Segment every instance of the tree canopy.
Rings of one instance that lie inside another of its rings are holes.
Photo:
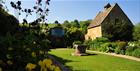
[[[133,37],[134,40],[139,40],[140,42],[140,23],[139,23],[134,26]]]

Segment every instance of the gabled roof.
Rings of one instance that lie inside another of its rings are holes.
[[[99,26],[100,24],[101,26],[101,24],[111,11],[115,6],[116,4],[117,6],[117,2],[114,6],[112,6],[108,3],[104,8],[105,8],[105,10],[101,12],[101,11],[98,13],[94,20],[93,19],[91,23],[88,27],[88,29]],[[107,6],[107,7],[106,8],[106,6]]]

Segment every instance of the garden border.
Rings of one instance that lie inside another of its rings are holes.
[[[96,51],[91,50],[87,50],[85,51],[90,52],[102,54],[113,56],[119,57],[132,60],[139,61],[140,63],[140,58],[138,58],[131,56],[124,55],[113,53],[108,53]]]

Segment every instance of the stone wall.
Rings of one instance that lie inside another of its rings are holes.
[[[88,29],[87,34],[85,36],[85,40],[93,39],[91,40],[93,40],[97,38],[98,37],[102,37],[102,35],[101,26],[99,26],[92,28]]]

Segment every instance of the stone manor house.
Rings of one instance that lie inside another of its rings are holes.
[[[99,37],[105,36],[105,33],[108,34],[114,35],[113,34],[114,31],[117,31],[112,28],[112,27],[117,25],[118,27],[117,23],[120,21],[124,21],[126,22],[122,24],[125,25],[129,26],[128,27],[126,30],[125,26],[124,28],[122,28],[124,31],[127,30],[132,30],[132,27],[130,27],[134,25],[132,23],[127,16],[120,7],[116,2],[116,4],[112,6],[108,3],[105,7],[104,5],[104,10],[99,12],[96,17],[92,20],[91,24],[88,26],[87,33],[85,36],[86,41],[87,40],[91,39],[93,40]],[[124,37],[131,34],[131,32],[123,32],[125,33]],[[120,33],[118,34],[122,34],[124,33]],[[117,38],[117,36],[115,33],[114,36],[115,34]],[[113,32],[110,32],[112,31],[113,29]],[[121,26],[120,28],[121,30]]]

